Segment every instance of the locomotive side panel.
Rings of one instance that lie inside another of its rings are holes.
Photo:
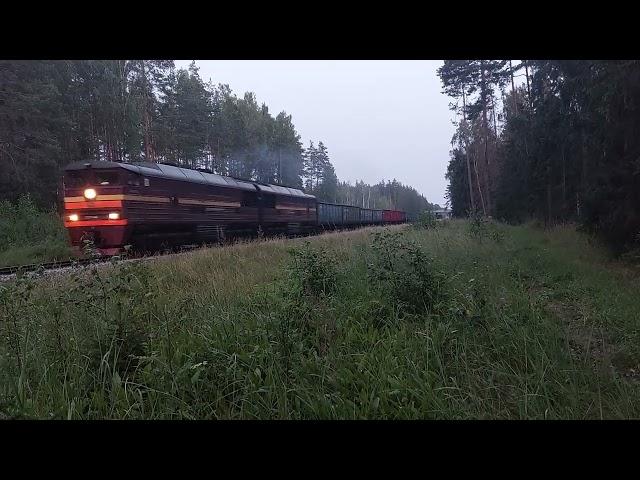
[[[316,225],[316,209],[315,202],[309,199],[280,195],[265,194],[263,198],[262,223],[267,226],[274,225],[279,225],[291,223],[299,223],[305,225]]]
[[[239,190],[203,184],[195,184],[177,180],[158,178],[152,178],[148,180],[147,186],[130,188],[126,199],[126,215],[133,222],[137,224],[148,224],[152,223],[165,224],[258,224],[258,207],[250,192]]]

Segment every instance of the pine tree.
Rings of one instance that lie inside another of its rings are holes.
[[[303,161],[303,171],[305,187],[308,191],[313,191],[317,183],[318,171],[317,164],[318,166],[317,154],[317,150],[312,141],[310,141],[309,146],[304,152]]]
[[[156,158],[153,134],[155,121],[157,121],[159,104],[157,95],[165,93],[169,83],[170,74],[174,68],[174,62],[170,60],[137,60],[125,62],[122,68],[129,79],[128,93],[124,93],[128,101],[134,102],[138,121],[136,130],[142,132],[142,150],[145,160],[153,162]]]
[[[157,146],[158,158],[168,162],[195,168],[203,166],[203,161],[209,142],[207,136],[212,118],[212,111],[210,95],[199,75],[197,68],[193,62],[188,70],[180,69],[168,78],[164,101],[161,105],[158,121]]]
[[[495,187],[496,168],[494,155],[490,153],[496,151],[496,145],[497,128],[494,124],[494,132],[491,132],[489,117],[490,111],[495,109],[495,88],[504,86],[510,74],[506,60],[458,60],[454,61],[446,61],[438,71],[446,93],[454,98],[463,98],[463,124],[468,119],[472,126],[472,138],[474,126],[478,129],[481,142],[474,145],[474,164],[479,195],[484,214],[492,214],[494,209],[492,199],[492,192]],[[471,168],[468,164],[468,180],[471,176]],[[470,141],[466,140],[467,154]],[[470,199],[473,199],[473,194],[470,190]]]

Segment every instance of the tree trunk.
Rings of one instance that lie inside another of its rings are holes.
[[[517,114],[517,102],[515,90],[514,77],[514,73],[511,60],[509,60],[510,72],[511,81],[512,87],[512,94],[513,102],[514,114]]]
[[[582,159],[581,166],[582,164],[581,173],[581,196],[583,199],[586,195],[587,189],[587,171],[588,167],[587,162],[586,133],[585,135],[584,127],[582,127],[581,144],[581,153]],[[578,210],[578,216],[579,214],[579,208]]]
[[[562,149],[562,209],[563,217],[567,217],[567,209],[566,186],[566,166],[565,149],[563,144]]]
[[[486,211],[483,194],[482,191],[479,176],[478,170],[477,161],[476,162],[477,155],[474,155],[474,171],[475,169],[477,187],[479,192],[483,214],[484,215],[486,215]]]
[[[468,182],[469,192],[471,207],[472,212],[475,214],[476,210],[475,200],[473,192],[473,187],[471,169],[469,157],[469,151],[468,138],[465,132],[466,128],[466,97],[463,86],[463,133],[465,145],[465,157],[467,169]]]
[[[282,184],[281,175],[281,148],[279,145],[278,150],[278,155],[277,174],[277,183]]]
[[[485,186],[486,200],[486,207],[483,212],[486,216],[487,210],[491,213],[490,177],[489,179],[489,161],[487,153],[488,141],[488,131],[487,108],[487,88],[486,73],[484,65],[484,61],[481,61],[481,95],[483,119],[482,127],[484,138],[484,157],[483,174]]]
[[[547,225],[551,227],[552,221],[552,200],[551,177],[551,167],[547,165]]]
[[[486,201],[486,207],[484,213],[486,216],[488,211],[490,216],[492,211],[491,196],[490,189],[491,191],[490,172],[489,173],[490,167],[488,156],[488,128],[485,129],[484,150],[484,154],[485,164],[484,168],[485,190],[487,200]]]
[[[525,66],[525,73],[527,85],[527,89],[528,99],[529,108],[532,108],[532,104],[531,93],[529,76],[528,61],[529,60],[525,60],[524,62]]]
[[[149,105],[147,77],[145,67],[144,60],[141,60],[143,83],[143,133],[145,148],[145,161],[154,162],[154,155],[150,135],[151,123],[149,109]]]

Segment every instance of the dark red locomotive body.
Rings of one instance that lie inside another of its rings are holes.
[[[108,252],[130,243],[146,245],[173,239],[186,242],[219,239],[227,234],[249,233],[260,228],[266,232],[306,231],[316,226],[316,202],[314,197],[296,189],[239,180],[206,172],[161,164],[130,164],[106,162],[75,163],[66,168],[64,179],[64,193],[65,223],[73,245],[80,246],[84,239],[90,238],[97,247]]]

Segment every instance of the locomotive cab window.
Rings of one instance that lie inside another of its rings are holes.
[[[95,184],[97,185],[104,186],[115,185],[119,184],[119,177],[118,172],[108,171],[95,171]]]
[[[64,177],[64,183],[67,188],[79,188],[85,186],[88,182],[87,178],[83,175],[81,171],[68,171]]]
[[[127,176],[127,184],[131,186],[139,186],[141,185],[141,181],[140,176],[134,173],[130,172],[129,172]]]

